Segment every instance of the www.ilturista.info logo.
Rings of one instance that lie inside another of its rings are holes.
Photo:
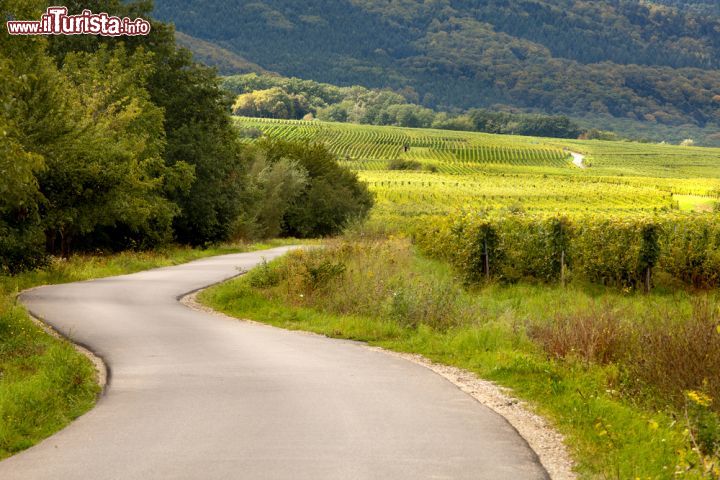
[[[54,6],[48,8],[39,21],[7,21],[7,30],[10,35],[78,35],[83,34],[107,36],[124,36],[146,35],[150,32],[151,26],[147,20],[140,18],[133,20],[126,17],[122,18],[111,16],[106,13],[93,14],[90,10],[84,10],[80,15],[68,15],[68,8],[60,6]]]

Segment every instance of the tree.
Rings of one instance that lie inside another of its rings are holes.
[[[333,154],[323,144],[298,143],[266,139],[259,142],[259,148],[269,163],[275,164],[283,160],[293,161],[307,172],[308,181],[304,189],[289,205],[283,217],[282,235],[301,237],[329,236],[340,233],[351,220],[365,218],[375,201],[366,184],[359,181],[356,174],[339,165]]]
[[[71,53],[65,56],[63,72],[69,83],[65,99],[69,132],[54,142],[40,147],[45,156],[48,168],[39,175],[40,190],[47,201],[43,205],[43,223],[49,251],[69,255],[73,240],[80,246],[127,248],[131,246],[150,246],[167,240],[171,235],[171,222],[178,208],[163,195],[167,182],[192,174],[187,164],[166,167],[162,159],[164,144],[162,110],[151,103],[146,87],[147,79],[152,71],[151,55],[139,48],[130,56],[122,45],[112,50],[103,45],[94,53]],[[99,230],[127,230],[126,241],[105,245],[97,239]]]
[[[45,262],[44,237],[40,222],[40,208],[43,198],[39,190],[37,175],[45,169],[45,158],[37,149],[35,143],[44,139],[51,139],[66,132],[62,102],[64,95],[64,87],[61,76],[50,59],[43,53],[47,42],[42,38],[13,37],[2,32],[0,36],[0,129],[0,273],[8,272],[12,273],[41,265]],[[21,17],[39,14],[41,8],[31,2],[0,1],[0,17],[6,18],[10,15]],[[6,28],[3,21],[0,29]]]
[[[253,212],[238,225],[238,233],[246,237],[255,238],[272,238],[281,235],[283,229],[284,217],[290,206],[300,196],[307,186],[308,182],[308,173],[297,161],[283,158],[275,162],[270,162],[260,154],[251,167],[249,174],[249,190],[252,197]]]
[[[120,41],[88,36],[51,39],[51,50],[58,64],[62,64],[66,55],[77,50],[94,52],[107,43],[114,47],[124,42],[131,53],[138,49],[152,52],[151,74],[147,79],[147,89],[150,101],[165,111],[164,131],[166,144],[162,156],[165,166],[173,168],[191,166],[194,172],[186,189],[177,184],[165,185],[165,193],[168,199],[180,207],[179,214],[173,219],[174,237],[185,244],[202,245],[227,239],[232,231],[232,226],[243,211],[241,181],[247,166],[241,154],[239,141],[230,119],[230,96],[221,88],[215,70],[193,63],[190,52],[176,46],[173,27],[153,20],[150,35],[133,37]],[[113,14],[148,17],[152,11],[152,1],[138,1],[125,4],[117,0],[72,0],[67,7],[73,13],[88,7]]]
[[[290,94],[278,87],[274,87],[269,89],[255,91],[243,94],[238,96],[232,108],[234,114],[243,116],[285,119],[299,119],[310,112],[308,102],[304,95],[298,95]]]

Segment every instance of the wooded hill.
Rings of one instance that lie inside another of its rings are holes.
[[[653,3],[676,7],[676,8],[695,13],[705,14],[720,15],[720,5],[714,0],[693,0],[689,1],[677,0],[655,0]]]
[[[160,18],[173,21],[181,32],[214,43],[272,72],[342,85],[405,89],[415,103],[441,110],[487,107],[570,115],[586,119],[598,127],[628,128],[628,122],[661,128],[706,129],[705,136],[717,131],[720,115],[720,17],[708,14],[715,10],[711,2],[665,2],[682,8],[634,0],[609,0],[590,2],[575,0],[491,0],[484,2],[464,0],[438,0],[430,2],[374,0],[304,1],[274,0],[252,1],[157,0],[155,11]]]

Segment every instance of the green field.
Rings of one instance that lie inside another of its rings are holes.
[[[580,478],[720,478],[720,371],[715,367],[720,317],[717,289],[720,284],[720,220],[715,213],[720,197],[720,149],[620,142],[549,139],[462,132],[303,121],[236,118],[246,143],[263,134],[273,138],[321,142],[368,184],[377,197],[370,223],[351,230],[340,244],[306,254],[291,255],[263,271],[210,290],[204,300],[213,307],[239,317],[376,344],[399,351],[420,353],[439,362],[460,366],[512,389],[565,435]],[[584,155],[583,168],[574,163],[572,152]],[[409,230],[412,242],[400,235],[384,235]],[[322,282],[314,282],[318,272],[326,272]]]
[[[278,120],[238,117],[236,121],[243,132],[254,131],[275,138],[321,142],[337,155],[341,163],[357,171],[377,195],[375,218],[408,218],[428,214],[444,214],[459,209],[508,209],[532,212],[596,212],[629,214],[678,210],[689,211],[712,211],[720,193],[720,149],[620,142],[565,140],[426,129],[417,129],[308,121]],[[402,160],[418,162],[411,170],[389,170],[389,161]],[[582,169],[573,164],[571,152],[583,153],[587,167]]]

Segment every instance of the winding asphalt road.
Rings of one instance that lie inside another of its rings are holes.
[[[39,445],[0,463],[0,480],[143,479],[542,479],[548,477],[527,444],[506,421],[428,369],[351,342],[334,340],[247,323],[191,310],[176,301],[182,295],[220,281],[288,251],[285,247],[261,252],[227,255],[125,276],[37,289],[23,294],[21,300],[31,312],[74,341],[86,346],[106,361],[111,374],[108,388],[94,409]]]

